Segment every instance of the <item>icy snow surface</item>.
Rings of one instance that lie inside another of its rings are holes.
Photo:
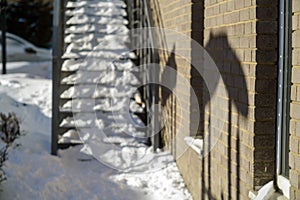
[[[141,107],[127,100],[134,92],[139,82],[135,74],[136,70],[130,61],[118,60],[122,52],[127,51],[125,43],[128,39],[125,35],[125,21],[120,18],[124,13],[124,3],[118,0],[106,1],[90,1],[68,2],[67,7],[74,8],[69,24],[81,24],[91,19],[89,26],[94,26],[103,27],[103,30],[97,30],[105,35],[99,36],[96,32],[86,34],[83,38],[71,32],[77,29],[70,30],[68,41],[72,45],[67,52],[68,56],[79,56],[74,51],[80,52],[80,45],[74,45],[79,43],[86,44],[81,47],[86,50],[90,49],[89,42],[93,40],[101,41],[105,48],[96,49],[94,53],[102,59],[93,60],[88,57],[82,62],[66,61],[63,66],[63,70],[78,70],[78,73],[63,80],[66,83],[75,83],[88,82],[78,87],[73,87],[62,96],[75,98],[72,102],[68,102],[61,108],[67,110],[73,108],[74,112],[86,111],[86,113],[70,118],[66,118],[61,125],[72,126],[75,122],[79,129],[81,139],[85,140],[85,145],[80,145],[64,150],[60,150],[57,157],[50,155],[51,133],[51,109],[52,103],[51,66],[51,62],[21,62],[8,64],[8,75],[0,75],[0,112],[15,112],[21,121],[22,135],[9,150],[8,154],[9,158],[4,167],[7,178],[1,185],[0,199],[112,199],[143,199],[164,200],[191,199],[191,196],[186,188],[175,163],[169,152],[163,152],[153,153],[153,149],[140,142],[144,140],[144,133],[137,131],[135,126],[127,122],[123,115],[130,109],[135,112],[142,112]],[[65,133],[61,141],[74,140],[79,140],[76,131],[71,130]],[[112,22],[103,26],[99,26],[99,20],[84,11],[91,11],[98,15],[103,12],[103,22]],[[133,121],[140,126],[144,126],[137,116],[132,115]],[[107,137],[99,137],[98,130],[103,130]],[[95,70],[96,76],[89,74],[89,70]],[[90,100],[82,101],[81,97],[85,97]],[[89,113],[98,113],[96,118]],[[87,26],[79,26],[83,31]],[[103,149],[95,148],[100,144]]]

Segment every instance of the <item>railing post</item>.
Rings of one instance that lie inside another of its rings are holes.
[[[52,79],[53,83],[52,84],[53,88],[52,103],[52,125],[51,148],[51,154],[53,155],[57,155],[58,145],[59,122],[59,111],[60,89],[60,74],[62,62],[61,58],[62,56],[63,51],[64,29],[63,25],[64,21],[64,10],[65,0],[55,0],[54,3],[53,27],[53,62]]]
[[[1,36],[2,44],[2,74],[6,74],[6,65],[7,59],[6,61],[7,56],[6,41],[6,13],[7,1],[5,0],[1,0],[1,21],[2,27],[1,25],[2,33],[2,38]]]

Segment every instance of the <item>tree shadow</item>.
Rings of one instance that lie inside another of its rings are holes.
[[[232,199],[234,194],[236,199],[240,199],[240,142],[239,129],[241,121],[248,117],[248,108],[249,102],[247,90],[247,85],[244,72],[239,59],[235,51],[231,47],[228,41],[227,34],[223,32],[216,34],[210,34],[208,41],[205,46],[205,49],[214,61],[221,75],[220,78],[223,82],[227,93],[227,102],[226,117],[228,123],[224,123],[224,130],[228,135],[224,136],[222,132],[219,139],[226,143],[226,152],[223,153],[227,156],[227,164],[226,175],[227,179],[220,180],[216,180],[216,175],[212,174],[212,170],[219,170],[217,164],[212,164],[212,157],[214,150],[205,153],[206,157],[202,159],[202,169],[201,173],[202,185],[202,200],[207,196],[210,198],[215,198],[216,192],[212,192],[212,187],[219,183],[225,184],[225,180],[227,186],[226,191],[220,191],[220,198],[224,197],[225,193],[228,196],[224,199]],[[213,140],[211,126],[212,115],[211,111],[213,106],[211,101],[213,96],[222,96],[222,94],[209,94],[207,87],[204,82],[194,70],[191,77],[199,80],[194,83],[200,84],[202,91],[198,98],[200,110],[200,124],[198,134],[201,137],[209,137],[205,139],[208,143],[204,151],[207,149],[210,150]],[[210,92],[217,93],[217,91],[210,91]],[[233,192],[232,188],[237,188]]]
[[[164,138],[163,141],[170,141],[170,144],[164,144],[168,146],[173,154],[176,158],[175,138],[174,134],[176,130],[176,97],[172,94],[174,89],[175,89],[177,81],[176,75],[172,73],[172,74],[168,73],[168,70],[164,69],[164,70],[161,75],[161,78],[162,82],[167,83],[168,87],[162,86],[165,84],[160,85],[161,95],[161,103],[162,107],[168,107],[167,113],[168,111],[167,120],[171,123],[167,123],[171,129],[169,133],[165,130]],[[170,52],[168,57],[166,60],[166,67],[170,68],[176,71],[177,71],[176,54],[175,55],[176,48],[174,44],[171,52]],[[166,126],[163,127],[166,128]]]

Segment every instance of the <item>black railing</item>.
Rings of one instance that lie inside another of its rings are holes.
[[[61,74],[62,58],[64,46],[64,36],[65,8],[66,0],[54,0],[53,35],[53,64],[52,77],[53,85],[52,83],[53,88],[52,103],[52,134],[51,138],[52,142],[51,148],[51,152],[53,155],[57,155],[58,143],[58,138],[60,118],[60,109],[59,111],[60,103],[60,88]]]
[[[154,25],[152,13],[150,7],[149,0],[126,0],[129,23],[130,32],[132,47],[134,47],[136,55],[138,59],[136,63],[140,68],[141,76],[144,86],[142,90],[142,94],[146,104],[146,110],[148,114],[147,119],[147,124],[150,128],[148,134],[151,139],[154,149],[157,149],[160,145],[160,138],[159,133],[155,133],[158,129],[159,125],[158,112],[158,107],[154,106],[158,104],[158,84],[148,84],[151,83],[158,83],[159,72],[151,65],[154,64],[159,64],[159,59],[157,46],[155,38],[155,34],[156,34],[153,30]],[[151,111],[151,120],[149,115]]]
[[[7,1],[5,0],[1,0],[0,5],[0,9],[1,9],[0,13],[1,17],[1,26],[2,34],[1,38],[2,50],[2,74],[6,74],[6,55],[7,57],[6,48],[6,15]]]

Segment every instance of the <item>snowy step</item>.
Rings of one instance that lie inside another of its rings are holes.
[[[73,52],[65,52],[62,57],[62,59],[85,59],[90,52],[88,51],[82,51],[80,52],[75,53]]]
[[[66,132],[62,135],[59,137],[71,138],[75,139],[80,140],[78,133],[76,129],[70,129],[70,130]]]
[[[64,77],[61,82],[63,84],[97,84],[93,86],[95,87],[96,86],[100,86],[104,84],[117,85],[129,85],[136,86],[140,84],[140,82],[137,78],[132,72],[128,71],[107,71],[109,70],[103,71],[86,71],[80,70],[82,71],[79,71],[75,74],[70,72],[69,74],[71,75],[68,76],[64,76]]]
[[[80,68],[81,71],[86,71],[97,72],[106,71],[110,69],[114,69],[116,71],[125,71],[138,72],[140,71],[140,67],[136,67],[129,57],[131,55],[124,55],[121,57],[119,56],[115,58],[116,57],[105,57],[95,58],[89,57],[84,60],[85,61],[81,63]]]
[[[68,97],[62,98],[60,98],[60,110],[65,111],[69,111],[72,109],[77,112],[82,110],[85,111],[91,111],[91,110],[95,111],[95,102],[98,102],[105,99],[105,101],[109,101],[114,100],[114,101],[124,99],[124,98],[128,99],[127,96],[125,97],[115,97],[117,98],[109,97],[101,97],[95,98],[85,97],[77,98],[73,97],[67,98]],[[81,106],[78,108],[76,108],[77,105]],[[83,109],[83,108],[87,108],[88,109]],[[137,111],[132,111],[135,112],[139,112]]]
[[[95,34],[99,33],[111,34],[128,34],[129,32],[129,31],[126,25],[121,25],[117,26],[114,24],[106,23],[108,24],[87,23],[89,24],[83,23],[85,24],[75,24],[77,25],[71,24],[67,25],[65,29],[65,34],[86,34],[91,33]]]
[[[65,37],[69,36],[70,35],[80,35],[89,34],[93,34],[94,38],[100,39],[102,38],[103,40],[106,34],[106,31],[104,30],[88,30],[84,31],[78,30],[68,30],[68,28],[67,28],[64,33]],[[69,43],[77,42],[71,40]],[[79,25],[74,26],[76,27]],[[97,46],[96,43],[95,46]],[[72,25],[71,27],[73,27]]]
[[[71,17],[68,21],[67,19],[66,25],[81,25],[91,23],[95,24],[100,25],[112,24],[116,26],[121,26],[127,24],[128,24],[128,20],[127,20],[122,17],[115,17],[97,16],[89,16],[85,14],[83,15],[78,15]]]
[[[79,129],[75,127],[71,127],[69,128],[59,128],[58,141],[59,148],[62,149],[69,148],[71,146],[76,145],[80,145],[85,143],[80,139],[78,132]]]
[[[108,5],[106,1],[106,3],[102,1],[100,4],[99,0],[96,4],[96,5],[92,2],[89,1],[90,5],[94,5],[92,6],[85,5],[77,8],[71,8],[67,6],[66,12],[67,11],[68,11],[67,14],[77,14],[75,13],[82,14],[92,12],[100,12],[104,14],[108,12],[109,16],[118,13],[118,11],[123,10],[125,11],[124,14],[127,12],[125,10],[123,6],[120,6],[116,4],[111,4],[110,1]],[[121,12],[120,15],[122,14]]]
[[[84,110],[65,109],[61,109],[61,114],[60,119],[61,123],[65,118],[72,117],[75,115],[84,114],[97,115],[102,114],[108,116],[117,116],[121,115],[126,116],[129,114],[132,119],[139,121],[139,123],[143,121],[143,120],[141,116],[145,116],[146,118],[146,115],[144,111],[138,111],[138,112],[130,110],[130,108],[124,109],[119,109],[112,107],[113,110],[106,109],[96,110],[92,108],[87,108]],[[142,121],[141,121],[137,119],[141,119]]]
[[[102,7],[104,6],[99,7],[95,6],[96,7],[80,7],[76,9],[70,9],[66,11],[66,15],[69,16],[80,15],[84,14],[91,15],[110,16],[114,16],[117,12],[119,15],[117,16],[127,16],[127,12],[125,11],[123,7],[112,6],[106,7]]]
[[[94,111],[109,112],[117,112],[124,113],[128,112],[136,114],[140,113],[144,113],[144,112],[143,108],[133,101],[130,101],[129,105],[126,104],[128,100],[128,99],[123,98],[116,102],[113,102],[114,100],[110,101],[113,103],[108,104],[110,105],[104,104],[99,104],[95,103],[94,108],[93,106]]]
[[[146,144],[148,140],[147,136],[146,138],[146,133],[140,132],[136,132],[136,130],[124,129],[119,129],[119,130],[108,128],[103,129],[100,134],[99,129],[91,128],[83,128],[85,129],[81,129],[78,131],[84,143],[88,143],[89,144],[93,139],[92,143],[96,141],[92,138],[96,138],[98,144],[101,143],[101,146],[108,145],[112,145],[131,144],[136,143],[137,145]]]
[[[81,64],[82,64],[83,60],[79,60],[69,59],[68,60],[64,60],[62,66],[61,70],[64,71],[77,71],[79,69]]]
[[[110,62],[114,62],[113,61],[122,59],[125,60],[130,58],[129,55],[130,57],[129,53],[126,52],[130,51],[126,48],[114,49],[102,49],[102,45],[101,47],[95,48],[91,51],[84,50],[77,52],[68,52],[71,50],[65,49],[67,50],[62,57],[64,59],[89,59],[89,61],[100,62],[101,62],[102,59],[110,59]],[[94,64],[96,63],[92,63],[90,64]]]
[[[129,139],[130,138],[135,137],[141,138],[145,138],[146,133],[146,129],[144,127],[140,126],[130,126],[132,125],[126,123],[126,119],[123,123],[119,120],[121,119],[115,119],[121,116],[116,115],[106,114],[97,115],[97,119],[98,123],[94,123],[92,119],[93,119],[92,115],[96,115],[93,113],[88,113],[84,114],[80,113],[77,117],[75,116],[74,118],[70,117],[63,120],[60,126],[60,134],[63,134],[71,130],[75,130],[81,132],[83,131],[81,130],[92,130],[97,131],[101,130],[108,136],[120,136],[120,134],[130,135]],[[136,120],[140,120],[137,117]],[[96,124],[100,124],[100,126],[98,125]]]
[[[102,131],[106,136],[111,137],[119,137],[120,135],[124,135],[132,139],[134,136],[134,138],[138,138],[145,139],[147,134],[147,129],[141,125],[142,126],[133,126],[129,124],[124,121],[123,123],[118,119],[114,119],[119,117],[117,116],[108,115],[106,114],[98,115],[97,119],[98,123],[94,124],[90,119],[94,118],[90,116],[95,114],[92,113],[88,114],[85,114],[85,116],[82,116],[82,114],[77,114],[80,115],[74,118],[80,118],[78,119],[68,118],[64,121],[62,122],[60,127],[59,130],[59,134],[62,135],[67,132],[71,130],[75,130],[79,132],[81,136],[82,135],[86,134],[86,133],[91,131],[95,133],[99,133],[99,131]],[[87,127],[87,123],[88,119],[90,122],[88,122],[89,127],[88,125]],[[140,118],[136,118],[137,121]]]
[[[65,116],[62,118],[71,117],[75,115],[73,114],[95,114],[95,111],[89,110],[79,110],[64,108],[60,107],[60,112],[62,116]],[[72,101],[71,99],[70,101]]]
[[[91,117],[90,118],[91,114],[90,113],[88,114],[82,114],[79,119],[72,117],[67,117],[63,119],[59,126],[65,128],[77,127],[78,128],[94,126],[95,125]]]
[[[111,70],[115,68],[115,70],[122,71],[136,71],[137,67],[134,66],[134,64],[129,58],[125,59],[123,58],[127,55],[123,56],[118,55],[120,54],[110,54],[110,57],[109,55],[100,57],[88,57],[84,59],[65,59],[62,66],[62,70],[65,71],[72,71],[79,70],[79,69],[83,71],[107,71],[109,67]],[[101,51],[100,53],[97,55],[101,55]]]
[[[88,33],[84,34],[69,34],[65,36],[64,40],[65,44],[71,44],[69,43],[80,44],[78,45],[88,42],[92,42],[97,44],[101,44],[99,43],[103,42],[104,38],[100,37],[102,38],[97,37],[92,33]]]
[[[98,83],[100,84],[94,83],[80,83],[72,82],[64,83],[64,82],[60,84],[60,86],[61,94],[67,90],[74,87],[75,88],[81,87],[83,86],[93,88],[95,89],[99,87],[104,88],[102,87],[111,88],[115,88],[119,86],[117,85],[107,83],[109,84]],[[75,99],[79,98],[80,99],[88,99],[88,98],[92,99],[96,99],[101,98],[99,99],[108,98],[113,98],[113,96],[111,97],[107,96],[99,97],[88,97],[82,96],[84,97],[72,97]],[[66,99],[66,97],[63,97],[63,99]],[[115,97],[118,98],[123,98],[121,97]]]
[[[73,49],[76,50],[90,51],[94,49],[99,43],[93,41],[93,39],[90,39],[86,41],[82,41],[76,42],[71,40],[70,43],[66,43],[66,50],[67,52],[71,52]],[[74,35],[75,34],[71,34],[69,35]],[[68,36],[68,35],[66,36],[67,38]]]
[[[113,99],[107,98],[103,98],[101,99],[74,99],[67,101],[61,106],[60,110],[63,112],[89,112],[100,111],[105,112],[120,111],[125,108],[125,109],[128,108],[130,112],[137,114],[140,113],[144,113],[144,109],[138,104],[134,101],[130,100],[129,106],[128,104],[127,106],[128,98],[121,98]]]
[[[133,88],[125,85],[122,87],[123,91],[118,91],[118,88],[114,88],[100,87],[95,87],[91,88],[90,86],[80,85],[79,84],[76,88],[72,87],[65,91],[61,94],[60,98],[64,99],[81,98],[115,98],[130,97],[136,92],[136,88]]]
[[[121,129],[125,127],[130,127],[143,128],[144,126],[143,122],[141,121],[139,117],[133,114],[132,113],[129,117],[126,113],[110,112],[106,112],[99,111],[95,112],[61,112],[69,115],[71,116],[66,116],[61,120],[60,125],[61,128],[68,128],[75,127],[75,124],[78,128],[81,127],[99,127],[99,123],[100,125],[101,123],[103,128],[108,127],[116,129]]]
[[[86,71],[81,71],[75,74],[72,74],[62,79],[61,83],[64,84],[80,84],[84,85],[89,84],[93,84],[95,88],[99,82],[100,85],[101,84],[111,84],[113,83],[115,78],[116,78],[115,72],[111,71],[110,72],[100,71],[97,72],[93,71],[92,72]]]
[[[64,52],[73,52],[77,53],[79,51],[91,51],[95,48],[95,44],[94,46],[91,42],[83,42],[81,43],[71,43],[66,45],[67,47],[66,46],[66,51]]]
[[[107,1],[103,2],[96,0],[84,0],[82,1],[68,1],[66,7],[67,8],[74,8],[91,7],[113,7],[126,8],[126,4],[122,1],[115,0],[108,2]]]
[[[103,123],[107,123],[111,125],[113,125],[113,127],[124,127],[129,125],[133,123],[134,121],[134,125],[138,127],[136,128],[144,127],[144,124],[137,115],[131,114],[128,117],[128,113],[122,113],[114,112],[116,113],[110,112],[111,113],[105,112],[107,113],[100,112],[96,112],[96,115],[97,119],[103,121]]]
[[[100,74],[105,73],[110,70],[106,69],[101,69],[99,66],[99,69],[90,69],[86,68],[85,64],[81,64],[83,65],[79,65],[79,68],[81,69],[73,70],[60,70],[63,72],[70,72],[71,75],[74,75],[71,73],[77,72],[78,76],[81,72],[83,73],[87,72],[88,73],[93,73]],[[114,65],[115,70],[112,70],[116,73],[119,73],[120,75],[124,75],[124,73],[130,73],[135,76],[133,77],[138,77],[140,76],[140,72],[145,70],[143,70],[138,67],[134,66],[131,68],[120,68],[124,66],[122,66],[119,68],[118,68],[113,64],[111,65]],[[126,77],[129,78],[131,77]]]
[[[93,135],[98,137],[96,138],[103,142],[107,142],[109,141],[104,139],[109,138],[111,138],[108,140],[112,141],[114,137],[117,141],[120,138],[129,139],[132,141],[136,140],[138,138],[142,139],[146,139],[146,133],[144,132],[139,132],[133,127],[128,126],[118,127],[105,127],[105,126],[101,128],[94,127],[86,128],[81,128],[77,129],[78,133],[84,141],[86,140],[86,136],[90,137],[94,136]],[[101,137],[102,134],[102,139]]]
[[[84,144],[84,142],[80,140],[78,140],[71,138],[64,137],[60,137],[58,141],[58,145],[60,149],[66,149],[70,147],[71,146],[80,145]]]

